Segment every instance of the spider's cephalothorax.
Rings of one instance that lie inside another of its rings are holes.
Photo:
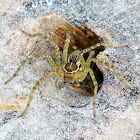
[[[70,62],[66,63],[63,67],[64,73],[64,82],[67,83],[74,84],[75,80],[74,79],[74,74],[79,71],[79,66],[72,62]]]
[[[71,54],[67,60],[67,56],[70,40],[70,39],[69,35],[65,41],[62,57],[62,63],[60,60],[60,54],[59,47],[51,40],[47,37],[42,34],[28,34],[28,33],[23,31],[23,33],[32,37],[36,36],[40,36],[45,39],[48,42],[55,48],[55,60],[56,58],[55,62],[50,55],[46,54],[42,54],[38,56],[24,60],[19,67],[13,76],[8,80],[4,83],[7,83],[13,79],[18,73],[23,65],[28,62],[38,59],[44,58],[48,58],[47,59],[49,63],[52,68],[52,72],[45,73],[41,78],[35,85],[33,88],[32,93],[31,93],[26,107],[22,114],[23,115],[25,114],[30,104],[34,93],[37,88],[46,77],[53,77],[58,79],[55,86],[60,87],[62,84],[61,80],[62,81],[71,83],[75,85],[75,87],[73,87],[73,89],[81,91],[79,87],[78,89],[79,83],[79,82],[83,81],[86,77],[88,73],[90,74],[92,81],[94,85],[94,91],[93,108],[94,116],[96,115],[95,110],[96,96],[98,89],[98,84],[94,75],[93,71],[90,67],[91,62],[95,62],[93,63],[104,65],[109,67],[113,69],[116,74],[121,82],[127,87],[129,87],[122,79],[119,74],[117,70],[112,64],[106,63],[97,59],[98,58],[93,58],[94,54],[95,54],[94,49],[95,49],[101,46],[104,46],[117,49],[118,48],[123,48],[127,46],[123,46],[119,47],[110,46],[104,43],[98,43],[95,45],[81,51],[76,51]],[[83,56],[83,55],[88,52],[90,52],[88,58],[85,60]]]
[[[71,63],[71,62],[76,64],[77,65],[81,65],[79,64],[78,63],[79,56],[81,52],[80,50],[76,50],[74,51],[70,54],[68,58],[68,62]]]

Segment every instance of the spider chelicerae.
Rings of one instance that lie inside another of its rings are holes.
[[[72,85],[71,88],[81,91],[79,82],[83,81],[86,77],[88,73],[90,74],[92,81],[94,85],[94,89],[93,108],[93,112],[94,116],[96,116],[95,105],[96,101],[96,97],[98,89],[98,84],[94,75],[94,73],[92,69],[90,68],[91,62],[95,62],[94,63],[103,65],[108,66],[108,67],[113,69],[113,70],[116,74],[119,80],[124,84],[126,88],[129,88],[129,84],[128,86],[122,79],[117,70],[113,65],[113,64],[106,63],[97,59],[93,57],[95,53],[94,50],[95,49],[101,46],[103,46],[112,48],[116,49],[121,48],[123,48],[127,46],[123,46],[117,47],[108,45],[104,43],[98,43],[95,45],[85,49],[81,51],[76,50],[69,55],[69,58],[68,55],[68,51],[70,40],[70,35],[68,34],[66,38],[63,50],[62,57],[62,64],[61,62],[61,58],[60,51],[58,45],[54,43],[55,42],[41,33],[35,34],[30,34],[24,31],[21,31],[25,34],[31,37],[39,36],[43,38],[52,45],[55,49],[55,62],[50,55],[46,54],[42,54],[38,56],[24,60],[16,71],[14,75],[8,80],[4,83],[7,83],[13,79],[18,73],[24,64],[28,62],[43,58],[47,58],[48,61],[53,71],[51,72],[45,73],[35,85],[33,88],[32,93],[31,93],[26,107],[22,114],[22,116],[25,115],[26,112],[28,108],[29,107],[35,91],[44,79],[48,77],[52,77],[57,78],[56,85],[56,87],[60,88],[66,82],[70,83]],[[83,54],[88,53],[86,52],[90,52],[88,58],[85,60],[83,56]]]

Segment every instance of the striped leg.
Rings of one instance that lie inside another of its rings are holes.
[[[89,65],[88,64],[87,68],[83,69],[77,73],[78,74],[74,76],[78,77],[77,81],[83,81],[86,77],[89,71],[89,73],[92,79],[94,86],[94,92],[93,107],[93,113],[95,117],[96,115],[95,105],[96,101],[96,97],[98,89],[98,84],[95,77],[93,72]],[[80,89],[76,88],[75,89],[75,90],[79,90],[80,92]],[[89,58],[88,62],[90,60]]]
[[[118,49],[123,48],[128,46],[123,46],[117,47],[113,46],[103,43],[97,43],[97,44],[88,48],[83,50],[80,55],[84,55],[83,54],[95,49],[96,48],[100,47],[101,46],[110,47],[108,48]]]
[[[125,83],[121,77],[117,70],[113,64],[106,63],[102,61],[97,60],[99,59],[94,58],[89,60],[92,61],[98,64],[104,65],[109,67],[110,69],[111,67],[116,74],[118,78],[125,86],[125,88],[130,88],[130,86]]]
[[[92,69],[89,69],[89,72],[93,82],[94,86],[94,92],[93,105],[93,113],[95,117],[96,115],[96,111],[95,106],[96,102],[96,98],[98,90],[98,84],[95,77],[93,72]]]
[[[44,39],[54,47],[56,52],[55,51],[56,61],[56,66],[59,68],[57,69],[61,69],[60,55],[60,53],[59,48],[57,44],[54,44],[56,43],[41,33],[34,34],[30,34],[24,31],[22,31],[23,33],[31,37],[34,37],[39,36]]]
[[[70,37],[68,37],[65,41],[63,52],[62,60],[63,62],[63,66],[66,65],[67,61],[67,55],[70,41]]]
[[[40,55],[36,57],[31,58],[24,60],[16,71],[14,75],[8,80],[5,82],[5,84],[11,81],[18,73],[25,63],[29,63],[28,62],[36,60],[36,59],[47,58],[47,59],[49,62],[49,63],[51,66],[54,72],[55,70],[56,72],[56,66],[51,56],[49,55],[41,54],[43,55]]]
[[[45,78],[50,76],[53,77],[57,77],[57,73],[55,72],[52,72],[44,74],[41,78],[36,84],[33,88],[32,93],[31,93],[26,107],[22,114],[22,117],[26,112],[27,110],[30,105],[31,101],[33,97],[33,95],[35,91],[41,83]]]
[[[57,79],[56,84],[55,82],[55,86],[59,89],[64,85],[64,83],[63,79]]]
[[[84,89],[83,89],[79,87],[68,86],[72,89],[83,93],[84,93],[89,96],[93,96],[93,94]]]

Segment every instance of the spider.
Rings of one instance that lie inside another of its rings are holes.
[[[29,107],[35,91],[44,79],[48,77],[53,77],[57,79],[56,83],[56,87],[60,88],[66,82],[67,82],[73,85],[70,87],[76,90],[82,91],[83,90],[79,88],[79,82],[83,81],[86,77],[88,73],[90,74],[92,81],[94,85],[94,89],[93,108],[93,113],[95,117],[96,115],[95,105],[96,101],[96,97],[98,89],[98,84],[94,75],[94,73],[92,69],[90,67],[91,62],[95,62],[94,63],[103,65],[108,66],[108,67],[113,69],[113,70],[116,74],[119,80],[124,84],[126,88],[129,88],[129,84],[128,86],[122,79],[117,70],[113,65],[113,64],[106,63],[97,59],[93,57],[95,53],[94,50],[95,49],[101,46],[103,46],[112,48],[116,49],[121,48],[123,48],[127,46],[123,46],[117,47],[108,45],[104,43],[98,43],[95,45],[85,49],[81,51],[76,50],[69,55],[69,58],[68,55],[68,51],[70,40],[70,35],[67,35],[65,42],[63,51],[62,56],[62,61],[61,63],[60,52],[58,45],[54,43],[55,42],[41,33],[35,34],[30,34],[24,31],[21,31],[25,34],[31,37],[40,36],[43,38],[52,45],[55,49],[55,62],[50,55],[46,54],[42,54],[38,56],[24,60],[11,78],[5,82],[5,84],[12,80],[18,73],[24,64],[28,62],[43,58],[47,58],[48,61],[53,71],[51,72],[45,73],[41,78],[35,85],[33,88],[28,101],[27,105],[25,109],[22,113],[21,115],[24,116],[28,108]],[[84,59],[83,54],[88,53],[86,52],[90,52],[88,57],[87,60]]]

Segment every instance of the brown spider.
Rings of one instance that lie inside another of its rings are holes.
[[[95,45],[85,49],[81,51],[78,51],[76,50],[70,54],[70,55],[67,59],[69,45],[70,41],[70,37],[69,35],[65,41],[62,57],[62,65],[60,59],[60,54],[59,47],[51,40],[47,37],[40,33],[41,34],[30,34],[24,31],[22,32],[32,37],[39,36],[40,36],[43,38],[53,46],[54,46],[55,50],[55,63],[54,61],[50,55],[46,54],[42,54],[38,56],[24,60],[19,67],[13,76],[8,80],[4,83],[7,83],[13,79],[18,73],[23,65],[28,62],[38,59],[45,58],[47,58],[48,61],[53,71],[54,72],[49,72],[44,74],[41,78],[35,85],[33,88],[32,93],[31,93],[26,107],[22,114],[22,116],[25,114],[31,102],[34,93],[37,88],[45,78],[50,76],[51,77],[57,78],[56,87],[60,87],[65,83],[63,82],[67,82],[73,85],[72,88],[76,90],[82,91],[83,90],[79,88],[79,82],[83,81],[86,77],[88,73],[90,74],[92,81],[94,85],[94,92],[93,107],[93,112],[95,117],[96,114],[95,109],[96,97],[98,89],[98,84],[95,78],[93,71],[90,67],[91,62],[95,62],[93,63],[104,65],[109,67],[113,69],[119,79],[127,88],[129,87],[122,79],[119,74],[117,70],[112,64],[106,63],[97,59],[98,58],[93,58],[94,54],[95,54],[94,49],[95,49],[101,46],[104,46],[116,49],[121,48],[127,47],[125,46],[116,47],[108,45],[104,43],[98,43]],[[86,52],[90,52],[89,56],[88,56],[87,60],[84,59],[83,54],[88,53]]]

